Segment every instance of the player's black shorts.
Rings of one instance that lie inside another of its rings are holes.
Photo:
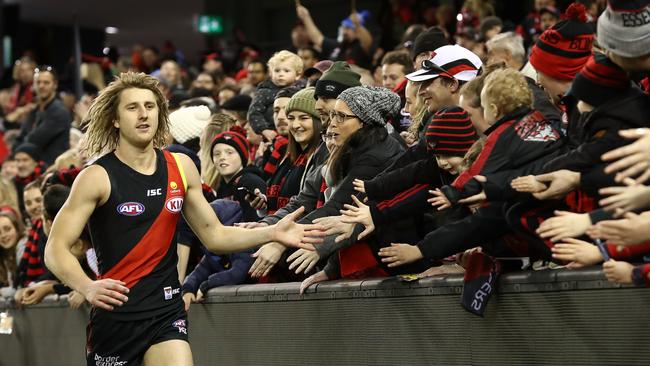
[[[92,310],[89,324],[87,328],[87,366],[132,366],[141,365],[145,353],[151,345],[170,340],[181,340],[188,341],[188,326],[187,315],[182,300],[178,306],[173,306],[171,310],[147,319],[123,321],[115,320],[104,311]]]

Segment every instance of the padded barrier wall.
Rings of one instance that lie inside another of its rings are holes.
[[[647,329],[650,324],[650,291],[642,288],[620,287],[607,283],[599,270],[548,270],[507,274],[500,279],[498,293],[491,298],[484,319],[466,312],[459,304],[463,278],[457,275],[403,284],[394,278],[362,281],[333,281],[317,285],[304,296],[298,295],[298,283],[231,286],[211,290],[206,304],[192,306],[190,313],[190,339],[196,365],[650,365],[650,336]],[[0,335],[0,366],[83,365],[85,327],[88,311],[68,310],[64,299],[49,299],[43,304],[23,310],[8,310],[15,318],[14,335]],[[0,302],[0,308],[9,306]]]

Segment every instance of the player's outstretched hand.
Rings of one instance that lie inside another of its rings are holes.
[[[318,224],[299,224],[295,222],[304,212],[304,207],[300,207],[299,209],[287,215],[275,225],[275,230],[274,241],[278,242],[289,247],[295,247],[310,250],[314,250],[313,244],[321,244],[325,235],[326,235],[323,227]]]
[[[88,302],[92,305],[109,311],[113,310],[115,306],[121,306],[129,299],[126,295],[129,291],[124,282],[111,279],[100,279],[92,282],[85,288],[81,291]]]

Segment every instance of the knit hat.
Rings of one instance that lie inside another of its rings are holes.
[[[315,105],[316,101],[314,97],[314,93],[315,89],[313,87],[309,87],[302,90],[293,95],[287,104],[285,108],[285,113],[288,114],[293,111],[300,111],[309,114],[315,118],[320,119],[319,115],[315,109]]]
[[[530,57],[530,62],[536,70],[558,80],[572,80],[591,56],[595,30],[593,23],[587,23],[586,8],[582,4],[572,3],[565,13],[565,20],[559,22],[542,33],[533,48]]]
[[[601,14],[598,20],[598,43],[606,49],[618,55],[625,57],[638,57],[646,55],[650,53],[650,1],[646,0],[609,0],[607,9]]]
[[[459,107],[452,107],[442,109],[435,113],[426,128],[425,135],[427,146],[427,150],[437,155],[446,155],[463,157],[470,148],[479,138],[479,137],[466,111]]]
[[[360,86],[360,75],[357,73],[351,70],[350,65],[343,61],[338,61],[333,63],[331,67],[326,71],[323,74],[316,84],[314,98],[322,97],[334,99],[338,97],[341,92],[346,89],[352,87]]]
[[[26,142],[21,144],[16,148],[14,152],[14,156],[18,153],[24,153],[30,156],[34,161],[39,162],[41,159],[41,151],[40,147],[32,143]]]
[[[238,94],[224,102],[221,106],[222,109],[233,111],[248,111],[249,108],[252,101],[252,99],[250,96],[243,94]]]
[[[210,149],[210,153],[211,159],[214,159],[213,154],[214,146],[219,143],[226,144],[234,148],[238,153],[241,159],[243,167],[248,164],[249,158],[250,146],[245,136],[244,136],[237,132],[233,131],[225,131],[215,136],[211,144]]]
[[[441,29],[434,27],[424,32],[419,34],[415,39],[411,51],[411,58],[414,60],[420,53],[434,51],[442,46],[449,45],[449,43]]]
[[[459,45],[448,45],[436,49],[433,53],[433,57],[429,60],[424,61],[421,69],[406,75],[407,80],[418,82],[433,79],[442,76],[456,79],[462,81],[468,81],[473,79],[477,76],[482,65],[482,62],[478,56],[471,51]]]
[[[385,125],[387,120],[399,113],[401,104],[399,96],[386,88],[370,86],[359,86],[344,90],[338,97],[338,99],[344,101],[352,112],[360,119],[363,124],[372,124],[381,126]]]
[[[595,107],[601,105],[620,94],[625,90],[631,86],[627,73],[602,54],[596,52],[587,62],[583,69],[577,75],[572,84],[568,93],[585,102]]]
[[[170,132],[175,141],[182,144],[194,138],[198,138],[204,128],[210,121],[211,114],[209,108],[205,106],[193,106],[179,109],[169,115],[170,125]]]

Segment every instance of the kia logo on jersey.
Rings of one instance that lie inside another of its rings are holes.
[[[181,197],[174,197],[169,199],[165,202],[165,206],[168,211],[172,213],[177,213],[181,211],[183,206],[183,198]]]
[[[145,207],[143,204],[136,202],[126,202],[119,205],[118,205],[117,209],[118,213],[127,216],[137,216],[145,212]]]

